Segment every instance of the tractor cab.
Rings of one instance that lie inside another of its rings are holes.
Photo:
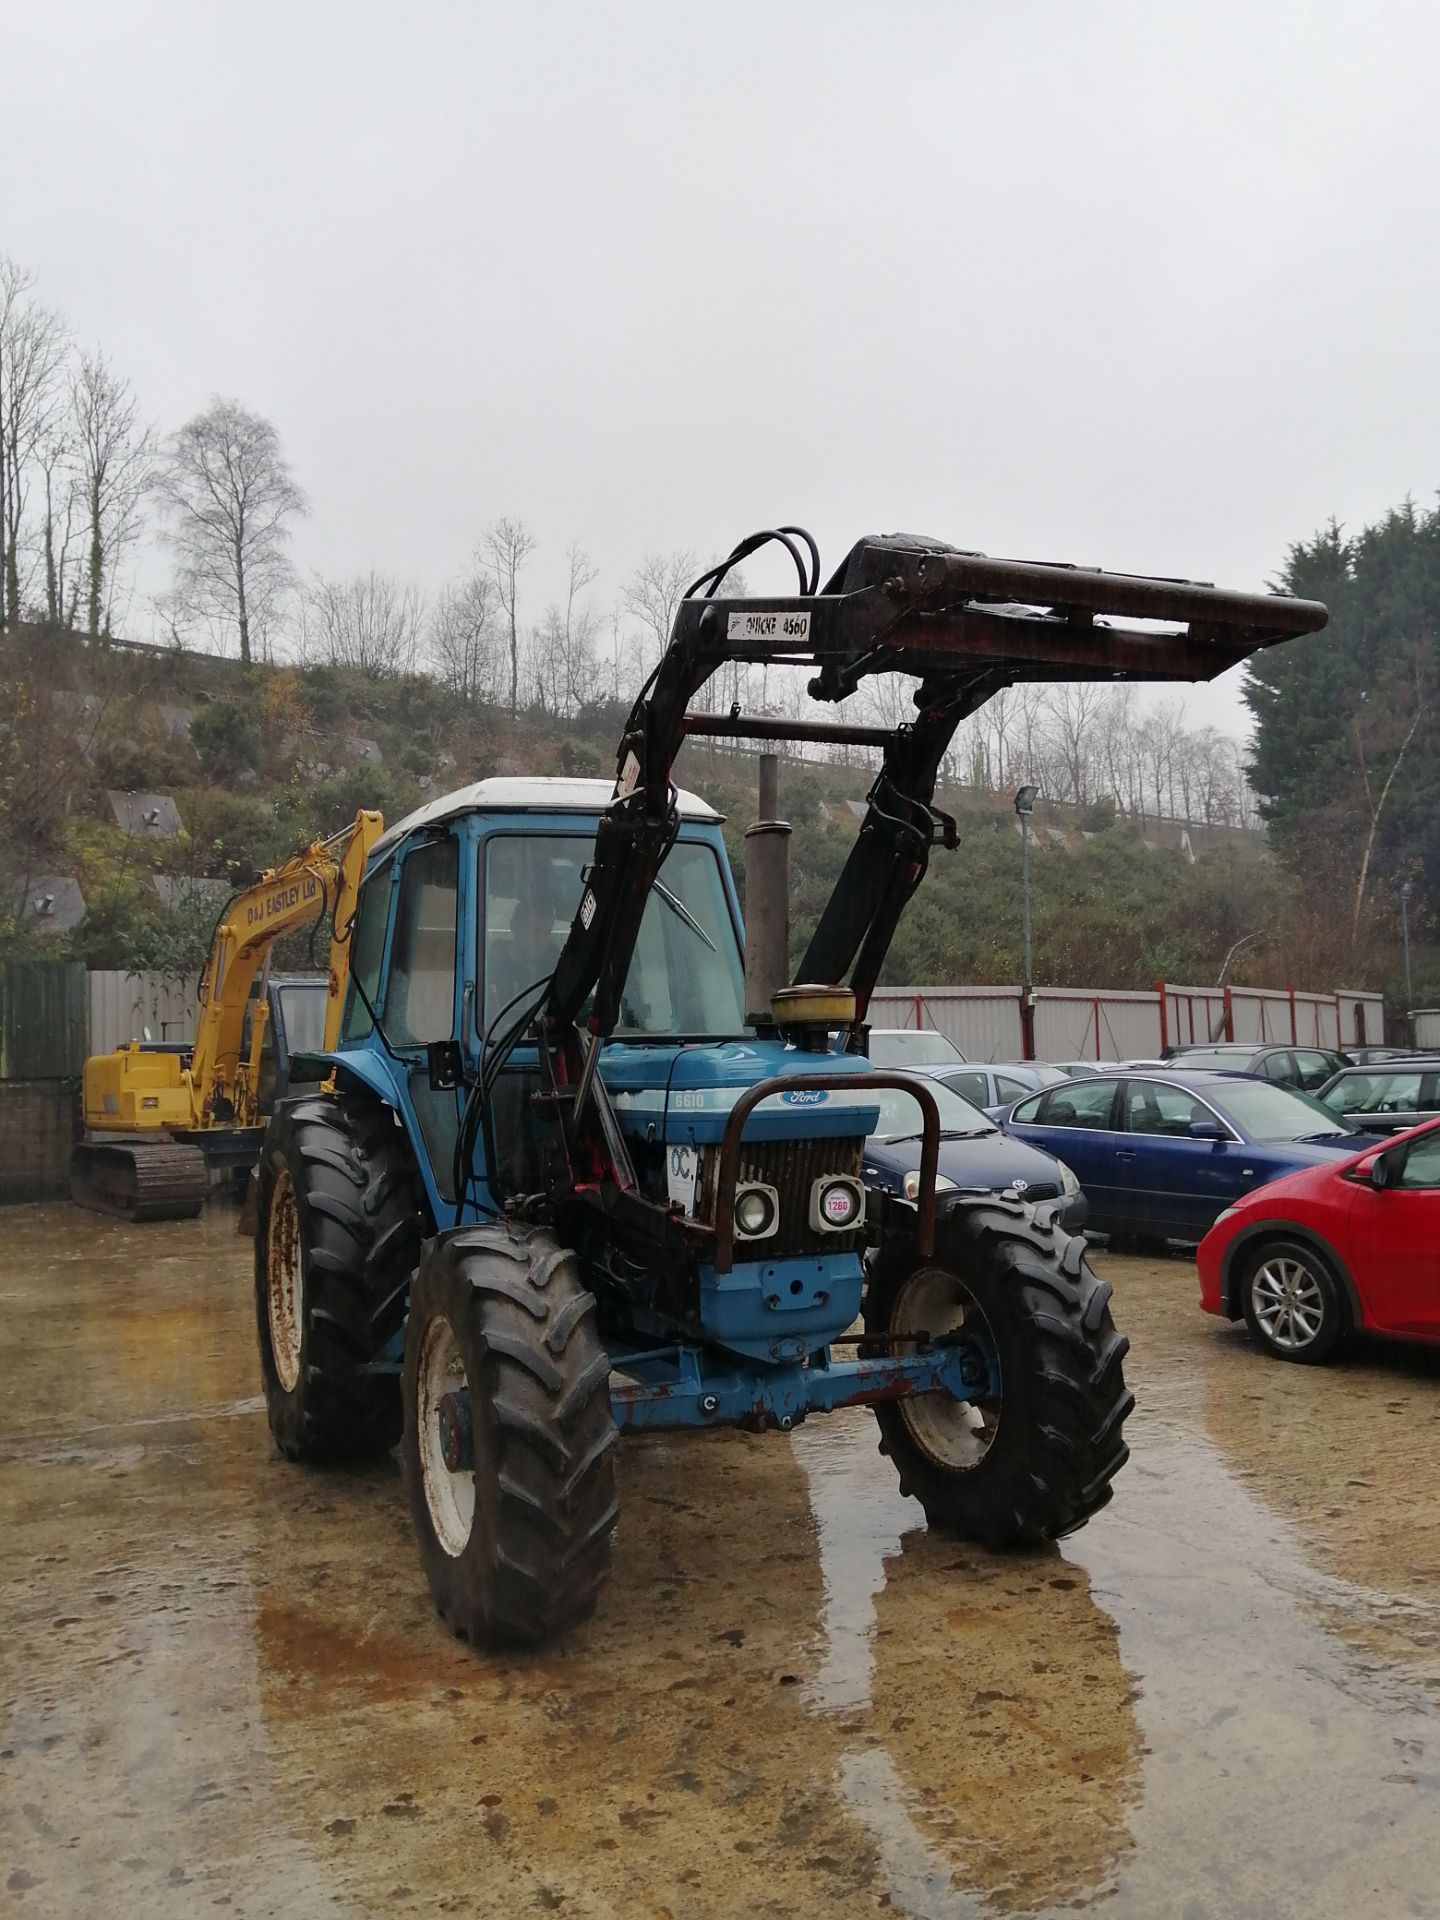
[[[448,1228],[493,1217],[515,1197],[542,1192],[553,1171],[538,1046],[523,1041],[509,1049],[489,1091],[487,1124],[466,1131],[466,1108],[500,1036],[551,978],[583,895],[611,785],[602,781],[490,778],[466,787],[399,822],[374,848],[360,897],[336,1069],[393,1101],[407,1130],[426,1144],[418,1166],[432,1220]],[[645,901],[614,1029],[599,1060],[598,1077],[644,1198],[682,1218],[714,1225],[723,1131],[742,1093],[775,1076],[858,1078],[868,1071],[865,1059],[797,1043],[796,1035],[747,1025],[742,913],[715,810],[695,794],[676,792],[677,831]],[[748,1123],[734,1199],[735,1273],[702,1288],[691,1306],[712,1338],[743,1357],[804,1359],[809,1346],[859,1312],[865,1196],[859,1172],[864,1138],[877,1122],[875,1100],[828,1085],[778,1091]]]

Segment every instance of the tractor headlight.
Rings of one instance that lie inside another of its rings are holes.
[[[811,1189],[810,1210],[810,1226],[814,1231],[840,1233],[853,1231],[862,1224],[865,1216],[865,1189],[860,1181],[844,1174],[819,1178]]]
[[[1061,1174],[1062,1192],[1067,1196],[1074,1196],[1080,1192],[1080,1184],[1072,1169],[1065,1162],[1056,1160]]]
[[[733,1212],[735,1238],[749,1240],[765,1238],[774,1234],[778,1225],[779,1208],[777,1191],[774,1187],[760,1183],[750,1183],[736,1188]]]
[[[918,1168],[905,1174],[903,1181],[903,1191],[906,1198],[912,1201],[917,1199],[920,1186],[921,1174]],[[937,1192],[953,1189],[957,1183],[942,1174],[937,1173],[935,1180],[935,1188]]]

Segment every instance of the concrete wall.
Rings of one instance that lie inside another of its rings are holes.
[[[80,1111],[79,1090],[72,1081],[0,1081],[0,1203],[26,1202],[68,1194],[68,1172],[71,1149],[78,1136]]]

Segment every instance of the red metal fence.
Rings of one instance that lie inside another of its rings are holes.
[[[1324,993],[1245,987],[1205,988],[1158,983],[1152,992],[1044,988],[1034,991],[1035,1056],[1043,1060],[1157,1058],[1165,1047],[1229,1041],[1334,1047],[1380,1042],[1385,1034],[1383,996],[1353,989]],[[1012,986],[885,988],[874,995],[869,1014],[873,1026],[937,1030],[973,1060],[1019,1059],[1026,1056],[1021,991]]]

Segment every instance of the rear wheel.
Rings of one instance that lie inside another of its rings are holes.
[[[536,1642],[588,1615],[609,1570],[616,1501],[608,1356],[598,1335],[594,1298],[583,1286],[576,1258],[546,1231],[504,1225],[461,1229],[430,1242],[414,1284],[406,1333],[404,1458],[411,1510],[425,1571],[437,1608],[456,1634],[478,1645]]]
[[[1333,1357],[1344,1345],[1351,1332],[1351,1317],[1347,1300],[1328,1262],[1312,1247],[1300,1241],[1277,1239],[1262,1246],[1251,1259],[1244,1284],[1243,1306],[1246,1322],[1253,1337],[1275,1358],[1305,1364],[1319,1364]]]
[[[410,1278],[420,1256],[421,1194],[406,1142],[389,1109],[362,1095],[312,1096],[278,1108],[268,1127],[258,1169],[255,1262],[256,1323],[269,1424],[279,1450],[293,1460],[358,1459],[384,1453],[401,1435],[399,1378],[367,1371],[402,1326]]]
[[[997,1197],[952,1204],[937,1221],[935,1256],[923,1261],[904,1248],[881,1252],[871,1267],[864,1307],[866,1332],[873,1336],[965,1341],[976,1381],[967,1399],[941,1392],[875,1404],[882,1449],[898,1468],[902,1491],[920,1500],[932,1528],[1000,1547],[1051,1540],[1076,1529],[1110,1500],[1112,1479],[1129,1455],[1121,1430],[1134,1402],[1123,1380],[1123,1359],[1129,1344],[1114,1328],[1108,1305],[1111,1290],[1088,1265],[1083,1241],[1056,1227],[1050,1211]]]

